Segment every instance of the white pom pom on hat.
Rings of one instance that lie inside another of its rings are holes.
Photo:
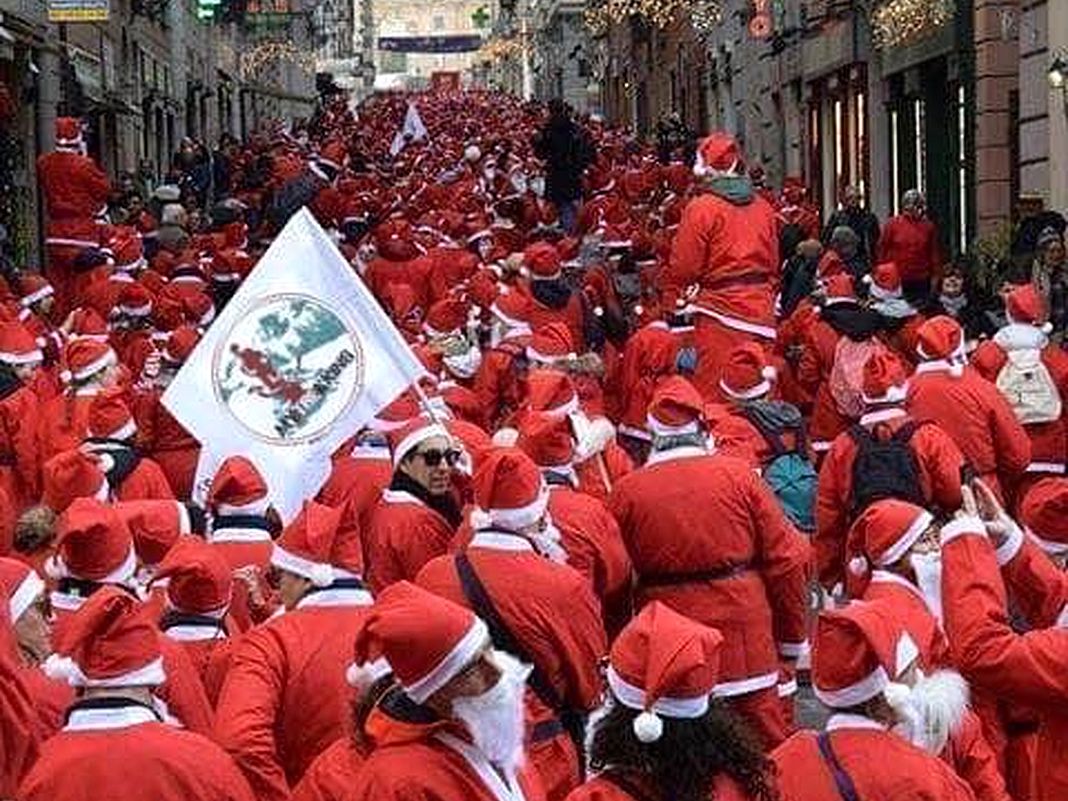
[[[863,576],[867,574],[870,566],[867,558],[862,555],[858,555],[849,560],[848,565],[849,572],[855,576]]]
[[[663,733],[663,720],[654,712],[646,710],[642,712],[635,717],[632,724],[635,735],[640,742],[648,744],[658,741],[661,737]]]

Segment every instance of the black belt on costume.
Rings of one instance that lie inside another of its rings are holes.
[[[710,582],[734,578],[752,570],[750,563],[736,565],[729,565],[719,568],[701,571],[691,571],[675,573],[640,574],[639,584],[644,587],[669,586]]]

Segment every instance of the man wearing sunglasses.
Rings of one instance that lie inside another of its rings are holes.
[[[461,510],[453,488],[454,471],[463,453],[443,426],[424,417],[418,417],[389,434],[394,470],[390,485],[369,515],[364,548],[368,558],[368,579],[375,593],[398,580],[413,580],[424,564],[434,557],[445,553],[461,519]]]

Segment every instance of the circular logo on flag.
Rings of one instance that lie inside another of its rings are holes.
[[[364,357],[359,338],[336,313],[316,299],[298,294],[285,294],[266,297],[250,308],[221,339],[213,357],[212,374],[214,395],[240,425],[258,439],[274,444],[294,445],[320,438],[350,407],[363,389]]]

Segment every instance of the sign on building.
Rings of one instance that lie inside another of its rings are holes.
[[[107,21],[109,17],[109,0],[48,0],[47,7],[48,20],[55,23],[78,22],[94,22]]]

